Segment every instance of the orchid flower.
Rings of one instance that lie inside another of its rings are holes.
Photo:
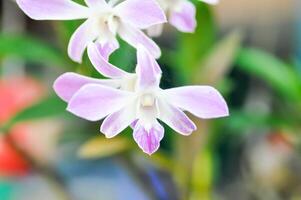
[[[182,32],[193,33],[195,30],[197,24],[196,19],[196,9],[194,4],[188,0],[157,0],[163,10],[168,18],[169,23],[180,31]],[[155,37],[161,35],[161,34],[163,30],[163,24],[157,24],[148,29],[148,35]],[[206,3],[213,4],[217,4],[220,0],[200,0]]]
[[[146,153],[150,155],[158,150],[161,141],[164,135],[164,129],[158,120],[160,120],[182,135],[189,135],[196,130],[196,126],[183,111],[187,111],[200,118],[206,119],[228,116],[228,108],[225,101],[218,91],[209,86],[189,86],[163,90],[159,86],[162,72],[158,64],[154,58],[143,46],[139,46],[137,50],[137,60],[136,73],[131,74],[123,71],[116,67],[111,65],[92,48],[98,48],[94,45],[89,45],[88,53],[92,62],[98,71],[104,75],[111,78],[107,80],[94,80],[74,75],[69,77],[64,75],[57,80],[54,86],[56,92],[68,102],[67,110],[77,116],[90,121],[96,121],[104,119],[100,130],[107,138],[111,138],[117,135],[127,127],[132,125],[134,139],[142,150]],[[116,85],[111,83],[115,81],[119,83]],[[70,85],[70,91],[67,90]]]
[[[139,29],[145,29],[154,25],[166,22],[166,18],[163,11],[155,0],[125,0],[121,2],[118,0],[110,0],[107,2],[104,0],[85,0],[87,7],[76,3],[71,0],[17,0],[17,3],[22,10],[31,18],[37,20],[66,20],[87,19],[75,32],[72,36],[68,48],[68,53],[71,59],[77,62],[81,62],[83,54],[87,46],[90,42],[94,41],[100,44],[101,52],[104,53],[103,57],[106,57],[120,47],[116,38],[117,34],[125,41],[134,47],[141,43],[155,58],[160,57],[161,53],[160,48]]]

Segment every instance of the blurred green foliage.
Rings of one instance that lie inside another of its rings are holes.
[[[53,47],[47,43],[37,39],[30,36],[6,34],[0,34],[0,59],[8,56],[12,56],[20,58],[26,61],[31,62],[57,67],[66,67],[68,63],[65,58],[61,56],[61,51]]]

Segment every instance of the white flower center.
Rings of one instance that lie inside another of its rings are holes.
[[[154,95],[150,94],[143,94],[141,97],[140,101],[142,106],[145,107],[150,107],[154,106],[155,102],[155,98]]]
[[[158,117],[158,113],[159,113],[157,108],[156,97],[153,93],[149,92],[151,93],[144,93],[140,95],[139,100],[139,104],[137,116],[140,122],[146,130],[150,130],[153,126],[154,123],[156,123],[156,118]]]
[[[104,38],[105,42],[116,35],[120,23],[120,19],[119,16],[114,13],[114,9],[111,7],[109,6],[105,8],[93,8],[93,10],[90,18],[93,22],[95,24],[94,27],[96,27],[96,32],[97,30],[98,34],[102,36],[101,38]]]

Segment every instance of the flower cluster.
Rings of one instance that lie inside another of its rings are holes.
[[[187,0],[85,0],[87,8],[70,0],[17,0],[18,5],[29,17],[39,20],[60,20],[87,19],[75,32],[71,38],[68,49],[68,53],[71,59],[77,62],[81,62],[83,54],[86,49],[91,62],[97,71],[107,79],[95,79],[71,72],[62,75],[54,82],[54,89],[60,98],[68,103],[68,111],[82,118],[92,121],[98,121],[104,119],[100,130],[108,138],[112,138],[129,126],[133,128],[133,137],[141,149],[148,154],[154,153],[159,147],[164,134],[164,128],[158,120],[163,122],[180,134],[189,135],[196,130],[196,126],[184,112],[187,111],[196,116],[205,119],[223,117],[228,115],[228,108],[225,101],[218,91],[209,86],[189,86],[163,90],[159,86],[162,74],[161,68],[155,60],[161,56],[160,48],[149,36],[158,36],[161,32],[164,23],[168,21],[179,30],[185,32],[193,32],[196,26],[195,14],[196,10],[193,4]],[[135,73],[128,73],[109,63],[109,57],[119,46],[116,35],[137,49],[137,63]],[[218,0],[204,0],[205,2],[215,4]],[[148,32],[148,37],[144,30]]]

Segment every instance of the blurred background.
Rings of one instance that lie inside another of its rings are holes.
[[[162,46],[163,55],[159,61],[164,71],[162,84],[163,88],[192,84],[208,84],[216,87],[223,93],[230,107],[230,117],[216,120],[200,120],[191,116],[199,128],[191,137],[185,137],[175,133],[166,126],[166,133],[159,151],[151,157],[142,153],[133,140],[129,129],[115,138],[109,140],[99,133],[99,123],[91,123],[75,117],[65,111],[66,104],[55,95],[52,89],[52,82],[63,72],[71,71],[90,76],[99,77],[91,65],[86,55],[83,64],[73,63],[67,56],[66,51],[69,38],[81,21],[52,22],[31,20],[24,15],[13,0],[2,0],[0,6],[0,161],[0,200],[173,200],[301,200],[301,194],[301,7],[301,0],[222,0],[218,6],[210,7],[202,3],[196,3],[198,11],[197,17],[198,27],[195,34],[180,33],[167,25],[163,35],[155,40]],[[122,48],[112,55],[111,62],[125,70],[132,71],[135,65],[135,51],[126,44],[122,43]]]

